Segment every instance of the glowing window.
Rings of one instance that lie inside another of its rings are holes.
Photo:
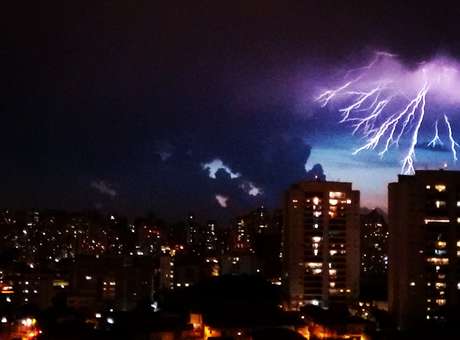
[[[436,299],[435,301],[437,305],[442,306],[446,304],[446,300],[444,299]]]
[[[435,204],[436,208],[444,208],[446,207],[446,203],[445,201],[441,201],[437,200],[436,202],[435,200]]]
[[[436,244],[436,248],[441,249],[442,249],[446,248],[447,243],[444,241],[437,241]]]
[[[444,282],[436,282],[435,285],[436,289],[441,289],[446,288],[446,283]]]
[[[322,268],[322,263],[320,262],[309,262],[305,264],[307,265],[306,266],[310,268]]]
[[[438,192],[442,192],[446,191],[446,186],[443,184],[437,184],[436,183],[435,188]]]
[[[447,265],[449,263],[449,259],[447,258],[442,258],[430,257],[432,258],[427,258],[427,262],[429,262],[433,264],[434,265]]]
[[[329,192],[329,198],[334,199],[334,198],[337,199],[343,198],[345,197],[345,193],[341,192]]]
[[[425,224],[434,223],[449,223],[450,221],[449,219],[441,218],[433,218],[431,219],[426,219],[424,220]],[[457,222],[460,223],[460,218],[457,218]]]
[[[329,204],[334,206],[338,204],[338,200],[336,199],[329,199]]]

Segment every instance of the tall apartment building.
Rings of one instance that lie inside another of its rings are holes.
[[[359,292],[360,253],[359,246],[359,216],[360,198],[359,191],[353,190],[351,183],[318,181],[304,181],[293,185],[285,194],[284,206],[283,251],[284,279],[290,299],[290,308],[298,308],[306,304],[311,304],[326,307],[335,302],[345,302],[356,297]]]
[[[389,308],[400,328],[406,328],[417,325],[422,320],[430,322],[444,322],[458,318],[460,293],[460,172],[443,170],[431,171],[417,171],[413,176],[399,176],[398,183],[389,183],[389,225],[390,229],[389,248]]]
[[[361,255],[360,292],[361,298],[380,300],[387,300],[388,262],[388,239],[389,235],[388,226],[382,213],[375,209],[367,213],[361,215],[361,236],[360,243]]]

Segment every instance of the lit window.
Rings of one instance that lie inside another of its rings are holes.
[[[435,188],[438,192],[442,192],[446,191],[446,186],[443,184],[437,184],[436,183]]]
[[[313,203],[314,205],[318,205],[320,201],[318,197],[314,197],[313,199]]]
[[[457,207],[460,207],[460,201],[457,201]]]
[[[334,206],[338,204],[338,200],[336,199],[329,199],[329,204]]]
[[[436,202],[435,200],[435,204],[436,208],[444,208],[446,207],[446,203],[445,201],[441,201],[437,200]]]
[[[317,242],[316,243],[321,241],[322,238],[319,236],[316,236],[312,237],[313,242]]]
[[[444,241],[437,241],[436,244],[436,248],[441,249],[442,249],[446,248],[447,243]]]
[[[415,282],[413,280],[411,283],[410,281],[410,286],[415,286]]]
[[[320,262],[309,262],[305,264],[307,265],[306,266],[310,268],[322,268],[322,263]]]
[[[447,258],[442,258],[430,257],[432,258],[427,258],[427,262],[429,262],[433,264],[438,266],[441,265],[445,265],[449,264],[449,259]]]
[[[428,190],[432,188],[431,187],[430,185],[426,185],[426,189]]]
[[[446,283],[444,282],[436,282],[435,285],[436,289],[439,289],[446,288]]]
[[[343,198],[345,197],[345,193],[341,192],[329,192],[329,198],[333,199],[334,198],[339,198],[337,199]]]
[[[425,219],[424,222],[425,224],[434,223],[450,223],[450,221],[449,219],[441,218],[432,218],[430,219]],[[460,218],[457,218],[457,222],[460,223]]]
[[[437,305],[442,306],[446,304],[446,300],[444,299],[436,299],[435,301]]]

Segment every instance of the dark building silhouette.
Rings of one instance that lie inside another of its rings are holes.
[[[443,170],[433,171],[416,171],[414,176],[399,176],[398,183],[389,183],[389,224],[390,228],[389,249],[389,309],[400,328],[418,327],[421,321],[442,323],[458,319],[460,293],[460,172]]]
[[[387,300],[388,258],[388,237],[389,235],[387,223],[383,214],[376,209],[370,212],[361,215],[361,233],[360,246],[361,250],[360,279],[360,295],[362,297],[374,300]]]

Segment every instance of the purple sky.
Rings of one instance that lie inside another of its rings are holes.
[[[386,186],[400,171],[404,150],[393,148],[381,160],[376,151],[367,151],[353,157],[352,152],[366,141],[361,134],[351,135],[353,125],[340,122],[340,108],[354,98],[340,97],[323,107],[313,100],[323,90],[336,87],[357,72],[346,71],[369,65],[376,51],[388,51],[399,57],[385,60],[355,84],[357,90],[367,90],[374,80],[390,77],[404,95],[410,98],[421,80],[423,66],[433,83],[426,100],[428,112],[416,147],[417,167],[453,166],[442,118],[448,113],[455,136],[459,125],[456,118],[460,96],[457,91],[458,75],[447,73],[436,82],[446,65],[456,70],[460,53],[458,20],[460,5],[442,6],[438,3],[415,7],[393,1],[325,1],[285,2],[273,1],[191,2],[180,4],[146,1],[127,2],[116,0],[111,2],[69,3],[36,2],[26,8],[11,1],[2,12],[6,36],[2,46],[1,113],[0,206],[18,208],[98,209],[135,215],[151,211],[170,219],[181,219],[190,210],[205,218],[227,218],[262,204],[272,207],[280,206],[283,190],[296,181],[324,173],[328,179],[352,181],[362,192],[362,203],[371,207],[386,205]],[[434,149],[425,147],[433,135],[436,118],[445,144]],[[391,108],[396,110],[406,99],[402,94]]]

